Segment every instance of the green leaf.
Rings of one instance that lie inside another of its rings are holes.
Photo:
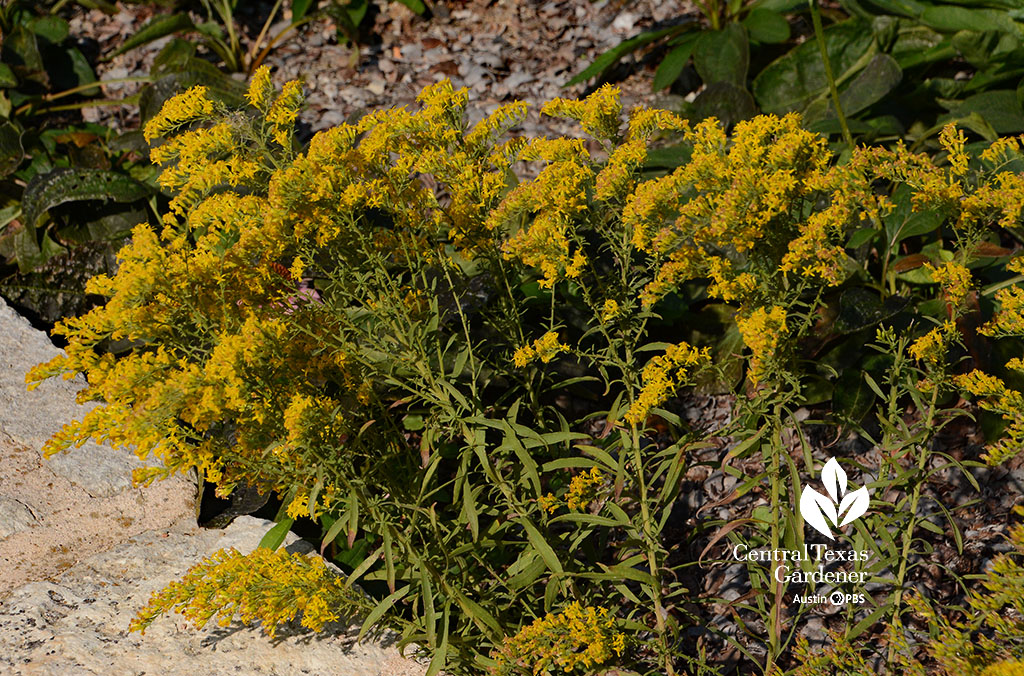
[[[283,543],[290,529],[294,522],[293,518],[286,518],[273,526],[261,539],[257,547],[261,548],[275,550]]]
[[[303,19],[313,4],[315,0],[292,0],[291,5],[291,11],[292,15],[291,20],[293,24],[294,24]]]
[[[52,14],[39,17],[31,22],[31,28],[34,33],[54,45],[58,45],[68,37],[69,33],[69,25],[67,21],[58,16]]]
[[[0,177],[6,176],[17,169],[24,158],[24,151],[21,141],[21,132],[10,122],[5,122],[0,125]]]
[[[989,9],[969,8],[952,5],[927,6],[918,18],[921,23],[936,30],[943,32],[955,32],[963,30],[980,31],[1000,31],[1020,36],[1020,31],[1013,19],[1007,12]]]
[[[674,169],[689,163],[692,156],[692,146],[681,144],[660,148],[648,149],[647,156],[644,165],[645,169],[655,168]]]
[[[659,65],[655,73],[653,84],[654,92],[670,86],[681,74],[689,61],[694,48],[698,33],[690,33],[685,36],[691,38],[673,49],[668,53]]]
[[[878,232],[874,227],[863,227],[852,234],[845,247],[856,249],[874,239]]]
[[[113,171],[61,168],[33,177],[26,188],[22,200],[25,216],[24,223],[29,228],[34,228],[40,217],[48,210],[63,203],[90,200],[108,200],[121,203],[132,202],[149,196],[152,192],[150,188],[125,175]]]
[[[755,0],[749,5],[752,10],[766,10],[781,13],[791,12],[797,10],[802,10],[807,8],[807,0]]]
[[[471,534],[474,542],[479,539],[479,522],[478,511],[473,487],[467,483],[462,491],[463,513],[470,528]],[[480,486],[476,492],[478,492],[484,487]]]
[[[875,394],[863,379],[862,374],[858,371],[851,369],[844,372],[842,376],[836,384],[833,393],[833,411],[843,419],[857,424],[868,414],[875,401]]]
[[[426,13],[427,9],[424,3],[420,0],[394,0],[405,6],[417,14],[422,16]]]
[[[111,59],[132,49],[172,34],[176,33],[196,30],[196,26],[186,12],[167,15],[159,15],[150,20],[140,29],[123,42],[119,47],[107,56],[106,60]]]
[[[18,263],[19,270],[24,274],[47,261],[38,245],[36,229],[24,226],[14,234],[12,244],[15,258]]]
[[[784,16],[778,12],[767,9],[754,8],[742,22],[746,28],[751,40],[768,44],[782,43],[788,40],[791,34],[790,27]]]
[[[547,566],[549,570],[556,573],[560,573],[564,572],[561,564],[555,552],[538,530],[534,524],[525,518],[520,518],[515,520],[522,525],[526,531],[529,541]]]
[[[623,42],[597,57],[594,62],[570,80],[563,86],[571,86],[587,80],[601,74],[624,56],[636,50],[661,38],[681,30],[686,27],[675,26],[641,34]]]
[[[909,305],[910,299],[905,297],[891,296],[882,301],[876,291],[862,287],[850,287],[844,291],[839,300],[838,316],[833,327],[835,331],[841,334],[848,334],[870,328],[897,315]]]
[[[973,95],[965,100],[953,110],[949,117],[954,119],[963,118],[975,113],[981,116],[992,128],[997,134],[1010,134],[1024,131],[1024,111],[1018,98],[1016,90],[1005,89],[988,91]],[[939,122],[950,121],[945,119]]]
[[[993,64],[998,64],[1016,51],[1020,46],[1020,40],[1015,36],[998,31],[977,31],[963,30],[958,32],[953,36],[952,43],[968,63],[978,69],[984,69]]]
[[[712,117],[719,119],[725,126],[729,127],[740,121],[754,117],[757,113],[756,103],[750,93],[744,88],[730,82],[721,81],[708,84],[693,102],[694,117],[701,119]]]
[[[98,81],[94,72],[85,56],[76,48],[70,48],[65,51],[71,63],[71,71],[75,76],[75,86],[79,86]],[[95,96],[100,95],[101,91],[98,86],[82,90],[81,94],[84,96]]]
[[[17,86],[17,79],[10,67],[10,66],[4,63],[0,63],[0,87],[4,88]]]
[[[902,70],[896,60],[886,54],[877,54],[840,95],[840,104],[845,114],[851,115],[855,114],[879,101],[898,86],[902,79]]]
[[[396,591],[390,594],[384,599],[371,611],[362,625],[356,640],[357,644],[366,634],[384,615],[395,603],[409,592],[410,586],[407,585]]]
[[[856,624],[848,633],[849,639],[847,640],[852,640],[861,634],[876,623],[880,619],[883,614],[889,610],[889,605],[882,605],[870,613]]]
[[[781,114],[793,111],[804,111],[811,102],[827,93],[828,84],[816,39],[808,40],[770,64],[753,80],[752,89],[754,97],[762,110],[767,113]],[[834,72],[840,79],[872,49],[874,36],[865,22],[854,19],[831,26],[824,31],[827,52]]]
[[[446,605],[443,614],[443,620],[442,639],[440,644],[433,654],[427,670],[426,676],[437,676],[445,666],[447,658],[450,620],[450,608]]]
[[[741,88],[745,86],[749,63],[749,42],[746,29],[741,25],[734,23],[719,31],[703,31],[696,42],[693,55],[695,67],[702,80],[708,85],[719,82],[729,82]]]
[[[509,576],[504,584],[511,590],[518,591],[530,585],[540,577],[547,568],[542,558],[534,550],[527,550],[520,557],[505,573]]]
[[[870,0],[870,4],[882,10],[886,13],[902,16],[909,18],[916,18],[920,16],[929,5],[913,0]]]

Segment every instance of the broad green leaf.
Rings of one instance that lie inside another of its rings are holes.
[[[918,18],[931,5],[915,0],[867,0],[867,3],[887,13],[912,18]]]
[[[314,0],[292,0],[291,5],[291,11],[292,15],[291,20],[293,24],[303,19],[312,5],[314,4]]]
[[[751,40],[768,44],[781,43],[787,41],[790,37],[791,32],[789,24],[781,13],[766,9],[754,8],[741,23],[746,27]]]
[[[417,14],[422,15],[426,13],[427,9],[424,3],[420,0],[394,0],[405,6]]]
[[[813,101],[826,93],[828,85],[816,39],[807,41],[768,65],[752,82],[752,91],[755,99],[764,112],[778,114],[803,110]],[[847,72],[870,51],[874,37],[864,21],[850,20],[832,26],[825,31],[826,50],[837,78],[853,74]]]
[[[943,32],[955,32],[963,30],[978,31],[999,31],[1021,36],[1021,31],[1012,18],[1007,12],[989,9],[971,8],[953,5],[938,5],[926,7],[919,17],[921,23],[936,30]]]
[[[1018,98],[1016,90],[1005,89],[986,91],[969,97],[953,110],[949,118],[940,122],[945,122],[966,117],[972,114],[976,114],[982,117],[992,128],[997,134],[1012,134],[1024,131],[1024,111]]]
[[[54,45],[58,45],[68,37],[69,33],[69,25],[67,21],[60,17],[55,15],[49,14],[37,18],[31,22],[31,28],[34,33]]]
[[[750,6],[752,10],[764,10],[782,13],[791,12],[797,10],[802,10],[807,8],[807,0],[755,0]]]
[[[35,227],[39,219],[47,210],[64,203],[89,200],[107,200],[122,203],[132,202],[147,197],[151,194],[151,189],[129,177],[112,171],[62,168],[35,177],[31,180],[25,190],[22,201],[25,217],[24,222],[28,228]]]
[[[17,79],[14,74],[9,65],[0,62],[0,87],[6,88],[9,87],[13,87],[17,85]]]
[[[670,86],[681,74],[689,61],[697,39],[698,33],[694,32],[686,35],[689,39],[673,49],[666,55],[656,70],[653,82],[654,92]]]
[[[644,33],[624,41],[596,58],[594,62],[570,80],[563,86],[571,86],[587,80],[601,74],[624,56],[644,46],[673,33],[678,32],[684,28],[676,26]]]
[[[694,117],[701,119],[712,117],[719,119],[725,126],[729,127],[740,121],[754,117],[757,113],[756,103],[750,93],[744,88],[730,82],[721,81],[708,84],[693,102]]]
[[[74,82],[69,86],[80,86],[97,81],[94,71],[85,56],[76,48],[70,48],[65,51],[71,63],[71,72],[74,76]],[[98,86],[82,90],[81,94],[84,96],[95,96],[100,95],[101,91]]]
[[[910,299],[905,297],[891,296],[882,301],[876,291],[862,287],[851,287],[843,292],[839,302],[838,316],[833,327],[836,332],[843,334],[854,333],[877,325],[897,315],[909,305]]]
[[[258,547],[273,550],[278,549],[285,539],[290,529],[294,522],[293,518],[286,518],[273,526],[260,540]]]
[[[37,232],[35,228],[24,226],[14,234],[12,244],[14,256],[18,263],[19,269],[23,274],[46,262],[46,258],[40,248],[37,239]]]
[[[849,368],[840,378],[833,391],[833,411],[843,419],[855,424],[859,423],[869,412],[875,401],[875,394],[862,377],[861,372]]]
[[[968,63],[978,69],[985,69],[991,64],[997,65],[1020,48],[1020,39],[1016,36],[999,31],[977,31],[963,30],[956,33],[952,39],[952,43]]]
[[[846,115],[853,115],[876,103],[896,88],[902,79],[902,70],[896,61],[890,56],[886,54],[877,54],[846,88],[840,95],[840,105]]]
[[[152,19],[140,29],[124,41],[119,47],[106,57],[108,60],[135,48],[164,37],[176,33],[196,30],[196,26],[186,12],[177,14],[159,15]]]
[[[7,176],[20,165],[24,157],[24,152],[21,141],[21,133],[12,123],[5,122],[0,125],[0,177]]]
[[[749,42],[746,29],[741,25],[734,23],[719,31],[703,31],[696,42],[693,54],[695,68],[706,85],[720,82],[728,82],[740,87],[745,87],[749,63]]]
[[[874,227],[864,227],[853,233],[846,244],[846,247],[855,249],[860,247],[874,239],[878,232]]]

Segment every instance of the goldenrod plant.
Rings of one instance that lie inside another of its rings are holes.
[[[822,452],[805,433],[819,423],[859,433],[887,452],[871,487],[870,513],[834,536],[871,556],[856,562],[857,575],[876,584],[864,606],[848,610],[847,642],[880,625],[900,626],[915,566],[899,564],[924,548],[922,532],[948,532],[922,516],[938,430],[966,410],[952,405],[963,391],[1010,422],[1008,442],[991,439],[990,462],[1012,455],[1022,408],[1011,378],[990,360],[970,360],[962,325],[980,313],[990,345],[1019,345],[1021,280],[1012,244],[1024,196],[1017,140],[1005,139],[971,160],[956,129],[943,132],[944,163],[905,150],[858,149],[840,166],[821,137],[802,129],[798,115],[754,117],[728,135],[714,119],[692,126],[669,112],[641,107],[623,112],[616,89],[604,86],[583,101],[554,100],[541,112],[577,120],[592,141],[509,136],[528,111],[522,102],[505,105],[471,128],[464,122],[468,94],[443,81],[422,91],[419,110],[385,109],[321,133],[300,149],[292,131],[303,93],[295,82],[275,92],[264,67],[254,73],[244,109],[229,109],[198,86],[170,100],[144,128],[165,189],[175,193],[160,227],[137,226],[114,274],[89,284],[107,303],[56,328],[69,341],[66,353],[31,371],[29,382],[84,372],[89,383],[79,399],[100,404],[47,442],[48,455],[95,438],[163,461],[136,474],[141,483],[194,468],[224,496],[242,483],[275,493],[284,502],[275,533],[301,518],[320,525],[322,551],[344,570],[341,579],[307,558],[274,551],[275,536],[254,553],[222,552],[155,597],[133,625],[140,630],[171,609],[197,621],[261,620],[266,630],[297,616],[311,630],[334,618],[362,616],[362,632],[389,627],[430,656],[430,673],[590,673],[603,668],[664,674],[716,672],[705,656],[712,639],[731,642],[751,672],[783,670],[806,612],[775,561],[746,557],[749,593],[730,601],[700,591],[699,548],[798,549],[806,540],[798,506],[801,480],[817,481]],[[719,449],[713,467],[737,478],[738,519],[679,518],[684,477],[694,458]],[[692,386],[734,393],[732,417],[716,428],[686,423],[680,399]],[[642,180],[650,142],[674,134],[693,147],[689,162],[664,176]],[[740,631],[726,631],[713,609],[724,606]],[[535,179],[516,180],[519,162],[535,162]],[[107,350],[114,341],[133,346],[126,354]],[[857,457],[840,457],[843,466],[856,472]]]

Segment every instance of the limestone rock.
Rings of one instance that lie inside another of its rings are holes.
[[[60,572],[81,559],[145,531],[167,527],[185,516],[194,515],[196,486],[181,475],[145,488],[132,488],[131,469],[144,465],[129,451],[92,443],[44,461],[40,452],[45,441],[66,423],[84,416],[88,409],[76,403],[76,393],[86,384],[80,377],[70,380],[50,379],[31,392],[26,389],[25,374],[31,367],[60,354],[46,335],[34,328],[0,299],[0,598],[25,582],[44,579]]]
[[[273,642],[257,628],[234,625],[224,629],[211,625],[198,631],[177,615],[159,617],[143,635],[127,632],[129,621],[155,591],[180,578],[188,568],[219,549],[233,547],[245,553],[254,549],[272,522],[242,516],[225,530],[199,530],[187,521],[165,531],[148,532],[78,564],[51,582],[34,582],[21,587],[0,603],[0,673],[16,676],[44,676],[132,674],[158,674],[162,676],[301,675],[377,676],[387,674],[420,675],[426,671],[417,663],[402,659],[388,639],[354,644],[356,629],[338,622],[327,633],[312,634],[298,626],[285,628]],[[292,550],[310,547],[290,533],[286,541]]]

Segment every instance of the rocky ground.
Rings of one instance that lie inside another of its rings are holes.
[[[577,134],[574,124],[539,117],[539,104],[556,97],[584,95],[585,85],[563,86],[602,53],[640,32],[694,18],[693,4],[686,0],[634,0],[629,2],[602,0],[467,0],[434,3],[435,16],[424,20],[398,2],[376,3],[374,12],[370,43],[357,49],[339,43],[333,24],[328,19],[305,25],[280,42],[267,59],[278,84],[301,77],[306,83],[308,105],[300,119],[313,131],[328,128],[379,107],[412,105],[421,89],[446,77],[470,91],[469,121],[474,122],[502,103],[519,99],[533,104],[533,113],[518,132],[524,134]],[[81,13],[72,24],[72,34],[93,35],[103,52],[140,28],[153,15],[149,8],[126,6],[114,17],[95,11]],[[97,69],[100,79],[145,76],[154,57],[167,39],[117,57]],[[618,82],[626,105],[651,101],[652,64],[637,69],[620,68]],[[121,128],[137,128],[137,107],[89,108],[88,114],[93,121],[116,122]],[[139,85],[113,85],[104,89],[114,98],[135,92]],[[269,30],[273,35],[287,24],[283,22]],[[259,21],[252,21],[252,33],[258,33]],[[623,63],[634,64],[636,57],[629,56]]]
[[[270,642],[256,629],[239,626],[193,630],[177,616],[159,618],[143,637],[127,631],[130,620],[154,592],[182,576],[187,569],[222,547],[251,552],[272,523],[243,516],[223,530],[201,529],[196,525],[196,486],[188,477],[176,477],[142,489],[131,486],[131,469],[144,465],[129,452],[91,443],[44,461],[39,450],[45,441],[67,421],[80,418],[86,410],[75,402],[75,393],[85,384],[80,380],[48,380],[32,393],[25,390],[25,371],[58,354],[48,338],[0,300],[0,674],[14,676],[85,676],[95,674],[225,675],[229,674],[270,675],[418,676],[424,672],[418,663],[403,659],[388,639],[355,645],[349,623],[338,623],[314,638],[296,626],[279,641]],[[287,544],[306,553],[313,548],[290,534]]]

